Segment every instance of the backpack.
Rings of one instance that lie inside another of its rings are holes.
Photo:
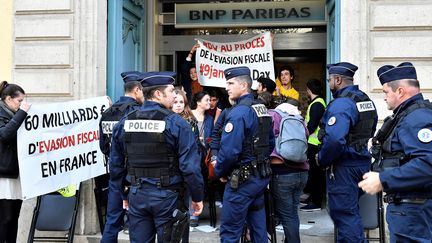
[[[276,138],[275,145],[276,152],[285,159],[291,162],[300,163],[307,161],[308,136],[304,121],[302,117],[298,115],[291,115],[276,109],[274,111],[278,113],[281,117],[280,125],[279,130],[279,136]]]

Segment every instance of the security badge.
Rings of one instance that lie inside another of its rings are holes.
[[[336,122],[336,117],[332,116],[334,117],[329,118],[328,122],[326,123],[330,126],[331,126],[335,124]]]
[[[126,132],[136,132],[157,133],[162,133],[165,129],[165,125],[166,125],[165,121],[155,120],[126,120],[124,124],[124,128]]]
[[[224,129],[226,133],[230,133],[233,129],[233,124],[230,122],[229,122],[225,125],[225,129]]]
[[[432,141],[432,131],[430,129],[424,128],[422,129],[418,132],[417,136],[420,141],[424,143],[428,143]]]

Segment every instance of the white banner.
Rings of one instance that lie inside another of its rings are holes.
[[[18,131],[18,156],[23,200],[55,191],[59,189],[106,173],[106,168],[103,155],[99,147],[99,123],[101,115],[101,111],[106,109],[110,104],[107,96],[82,100],[50,104],[32,105],[25,120]]]
[[[274,80],[274,67],[272,45],[272,40],[270,31],[243,41],[225,43],[211,42],[204,40],[198,40],[199,47],[196,53],[196,64],[198,79],[202,86],[226,87],[226,81],[224,75],[224,71],[225,69],[237,66],[248,66],[251,70],[251,76],[254,81],[253,86],[254,90],[257,84],[256,80],[260,77],[263,76]]]

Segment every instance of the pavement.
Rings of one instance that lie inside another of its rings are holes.
[[[304,243],[313,243],[317,242],[324,243],[329,243],[334,242],[333,234],[334,230],[333,223],[326,210],[323,209],[319,211],[307,212],[299,211],[301,242]],[[198,227],[190,228],[190,243],[213,243],[220,242],[219,233],[219,220],[217,223],[216,228],[211,227],[209,223],[209,218],[208,207],[205,205],[203,212],[200,218],[200,224]],[[96,235],[76,235],[74,241],[78,243],[96,243],[100,242],[101,237],[100,233]],[[283,230],[281,226],[276,226],[276,232],[277,230],[276,242],[284,242]],[[122,232],[119,235],[119,243],[125,243],[129,242],[129,236]],[[220,216],[221,208],[217,207],[217,214]]]

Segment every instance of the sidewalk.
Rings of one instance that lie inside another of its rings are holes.
[[[333,242],[333,224],[325,209],[320,211],[310,212],[305,212],[299,211],[300,220],[301,226],[300,224],[301,243],[313,243],[317,242],[324,243],[329,243]],[[191,228],[190,237],[190,243],[215,243],[220,242],[219,235],[219,222],[218,220],[216,229],[210,227],[209,222],[208,206],[206,204],[203,213],[200,219],[200,226],[195,228]],[[99,233],[98,235],[88,236],[76,236],[75,242],[82,243],[96,243],[100,242],[101,237]],[[276,228],[277,232],[277,242],[283,242],[283,231],[281,225]],[[121,232],[119,235],[119,243],[125,243],[129,242],[129,236]],[[208,228],[214,232],[205,232],[201,230]],[[220,215],[221,209],[217,207],[217,214]]]

